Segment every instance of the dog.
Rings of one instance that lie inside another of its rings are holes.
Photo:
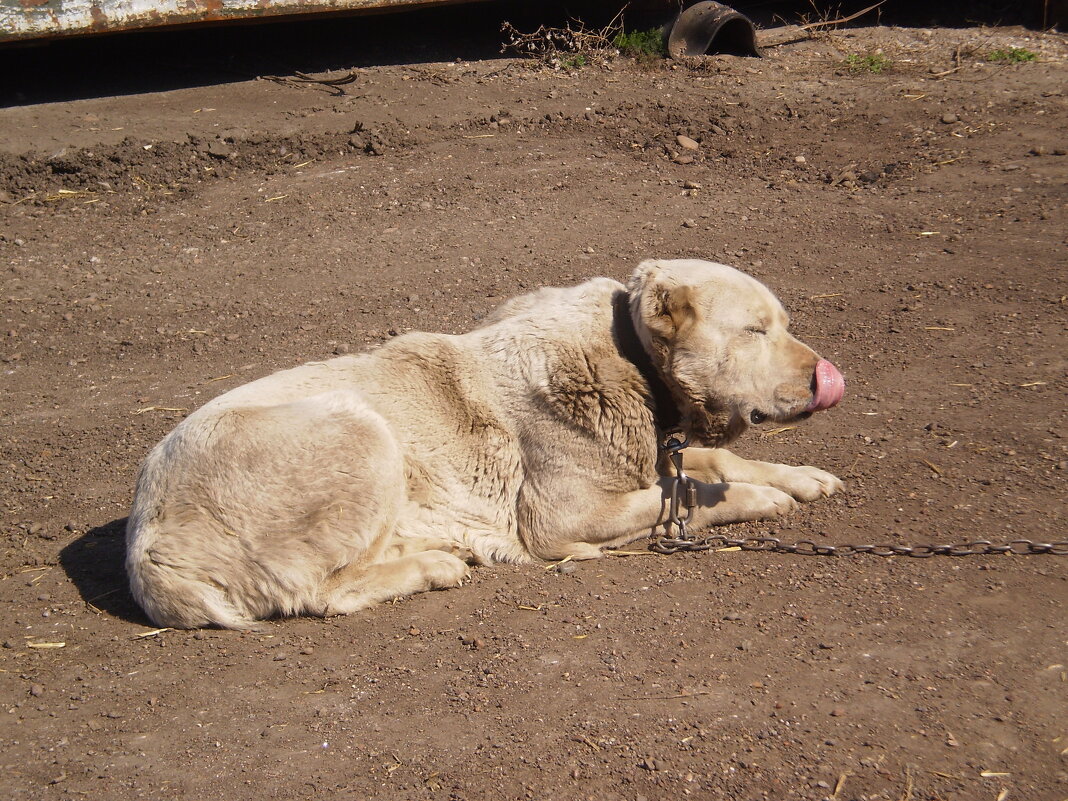
[[[779,301],[756,279],[725,265],[699,260],[650,260],[640,264],[627,284],[599,277],[569,288],[547,288],[507,301],[479,327],[463,335],[407,333],[371,351],[287,369],[227,392],[188,416],[149,453],[139,475],[127,529],[127,570],[134,598],[158,626],[249,628],[265,618],[292,615],[342,615],[417,592],[461,586],[472,564],[598,558],[603,548],[620,546],[665,528],[671,481],[662,437],[676,429],[697,445],[686,450],[686,471],[697,481],[690,528],[774,518],[843,487],[839,479],[824,470],[744,460],[724,448],[751,424],[793,422],[836,405],[844,394],[844,378],[833,365],[788,333],[788,318]]]

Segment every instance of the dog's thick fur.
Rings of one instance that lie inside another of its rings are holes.
[[[839,480],[823,470],[746,461],[721,448],[755,420],[792,421],[812,408],[818,355],[787,333],[787,316],[763,284],[729,267],[701,261],[644,261],[627,286],[603,277],[566,289],[543,289],[507,302],[482,327],[461,336],[412,333],[368,353],[312,363],[271,375],[222,395],[189,416],[151,451],[141,471],[127,530],[127,568],[134,596],[158,626],[246,628],[271,615],[340,615],[414,592],[458,586],[468,577],[468,563],[598,557],[605,546],[618,546],[655,531],[665,522],[665,466],[658,452],[658,412],[648,377],[621,349],[613,308],[627,311],[645,356],[669,392],[683,430],[702,446],[686,450],[686,471],[700,481],[693,527],[773,517],[840,488]]]

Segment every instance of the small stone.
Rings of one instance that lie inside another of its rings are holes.
[[[208,154],[218,158],[224,158],[228,157],[234,152],[231,146],[221,140],[215,140],[208,144],[206,150]]]
[[[691,180],[686,180],[683,185],[684,189],[691,190],[697,190],[703,188],[702,184],[695,182]]]
[[[280,653],[273,656],[273,661],[284,661],[288,658],[288,654],[284,653]]]
[[[305,647],[300,650],[300,654],[306,656],[314,654],[314,649],[311,647]]]
[[[691,155],[685,154],[681,154],[673,157],[672,161],[675,163],[684,165],[687,164],[692,164],[694,161],[694,157]]]
[[[833,717],[841,717],[845,715],[845,709],[838,707],[831,710],[829,714]]]
[[[742,615],[735,613],[729,613],[723,616],[723,620],[728,621],[738,621],[742,620]]]
[[[408,634],[412,636],[417,636],[421,634],[421,630],[415,626],[411,626],[408,630]]]
[[[337,344],[334,349],[334,355],[346,355],[352,351],[352,347],[350,343],[343,342]]]
[[[43,685],[34,683],[30,685],[29,691],[31,696],[36,697],[41,697],[44,693],[44,689]]]
[[[1033,156],[1043,156],[1048,154],[1048,150],[1043,146],[1039,145],[1031,148],[1029,154]]]
[[[679,145],[681,147],[687,150],[695,151],[700,149],[700,143],[689,137],[681,134],[676,137],[676,141]]]
[[[821,789],[830,789],[831,785],[826,781],[820,780],[815,783],[815,786]]]
[[[806,157],[802,155],[799,155],[794,157],[794,162],[798,164],[803,164],[807,163]]]
[[[577,568],[576,562],[569,561],[556,565],[556,572],[562,574],[569,574],[575,572]]]
[[[943,114],[940,121],[944,124],[952,124],[958,122],[959,118],[955,113],[948,113]]]
[[[698,225],[696,221],[692,219],[687,219],[682,222],[682,227],[689,228],[696,228]]]
[[[717,135],[722,136],[727,135],[727,131],[719,125],[714,124],[710,126],[710,130]]]
[[[31,535],[37,535],[42,533],[44,528],[42,524],[38,522],[33,522],[28,525],[27,529],[27,533]]]

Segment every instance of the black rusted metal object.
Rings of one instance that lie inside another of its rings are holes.
[[[678,15],[669,32],[667,42],[668,52],[672,58],[718,54],[759,57],[761,53],[757,44],[756,31],[752,22],[744,15],[732,8],[723,4],[706,0],[689,6]]]

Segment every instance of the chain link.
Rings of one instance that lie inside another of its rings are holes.
[[[822,544],[808,539],[790,543],[768,536],[736,538],[718,534],[695,540],[688,532],[688,525],[697,504],[695,482],[683,470],[683,452],[690,442],[679,430],[666,434],[660,446],[669,458],[675,473],[670,488],[667,530],[675,529],[675,536],[663,536],[650,543],[649,550],[662,554],[685,552],[715,551],[728,548],[810,556],[842,556],[864,554],[887,557],[900,556],[927,558],[934,556],[960,556],[1002,554],[1029,555],[1068,555],[1068,541],[1046,543],[1023,539],[997,544],[985,539],[953,544]]]

